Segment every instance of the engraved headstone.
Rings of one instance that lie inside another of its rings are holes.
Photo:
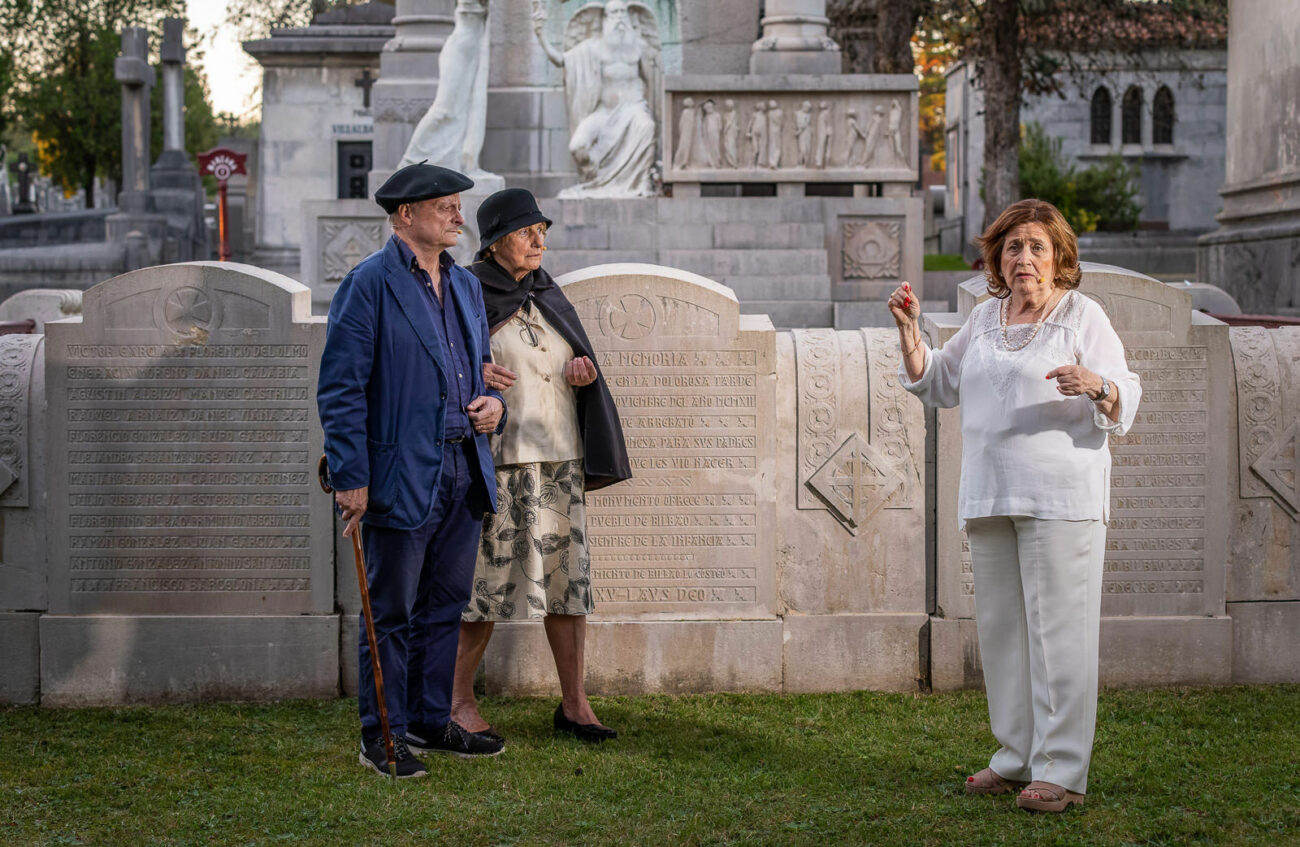
[[[51,456],[50,610],[61,613],[178,614],[321,614],[333,611],[329,499],[319,493],[312,469],[323,442],[313,400],[325,320],[310,317],[308,289],[288,279],[249,266],[195,263],[148,269],[117,277],[85,292],[82,318],[47,325]]]
[[[690,273],[643,265],[604,265],[567,275],[562,281],[590,336],[621,416],[635,479],[588,497],[593,586],[600,617],[624,619],[769,619],[776,613],[773,524],[776,495],[772,482],[775,457],[773,419],[775,334],[767,316],[742,315],[730,290]]]

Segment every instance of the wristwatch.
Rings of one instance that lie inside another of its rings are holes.
[[[1090,398],[1095,402],[1103,401],[1111,392],[1111,385],[1105,376],[1101,376],[1101,387],[1097,396]]]

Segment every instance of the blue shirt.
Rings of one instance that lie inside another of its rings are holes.
[[[445,438],[472,437],[474,433],[465,408],[474,398],[472,387],[473,372],[454,300],[453,288],[450,284],[450,269],[455,262],[445,250],[439,256],[440,287],[443,297],[441,301],[435,292],[429,272],[422,268],[410,247],[394,234],[393,236],[402,264],[410,273],[413,282],[423,291],[434,322],[442,355],[452,372],[448,374],[448,399],[445,420]]]

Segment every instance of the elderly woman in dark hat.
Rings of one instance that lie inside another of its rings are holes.
[[[491,337],[493,364],[484,367],[486,383],[502,390],[511,411],[503,432],[492,440],[499,497],[497,513],[484,525],[470,601],[462,616],[452,707],[454,718],[470,731],[499,736],[479,713],[472,683],[496,621],[542,619],[559,677],[563,699],[553,715],[555,729],[595,743],[616,737],[616,732],[600,723],[588,700],[584,683],[585,616],[594,610],[585,515],[585,493],[632,477],[619,418],[588,338],[571,303],[541,265],[549,219],[542,214],[532,194],[522,189],[505,189],[486,198],[477,214],[482,245],[470,270],[481,283]]]

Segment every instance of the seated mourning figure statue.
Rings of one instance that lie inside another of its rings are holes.
[[[561,192],[560,197],[643,197],[654,193],[651,173],[656,159],[657,119],[653,106],[658,102],[661,71],[658,27],[651,9],[641,3],[612,0],[604,7],[592,2],[577,11],[566,27],[563,53],[545,39],[543,32],[547,19],[546,0],[534,0],[533,14],[534,30],[551,63],[562,68],[570,132],[570,151],[583,182]]]

